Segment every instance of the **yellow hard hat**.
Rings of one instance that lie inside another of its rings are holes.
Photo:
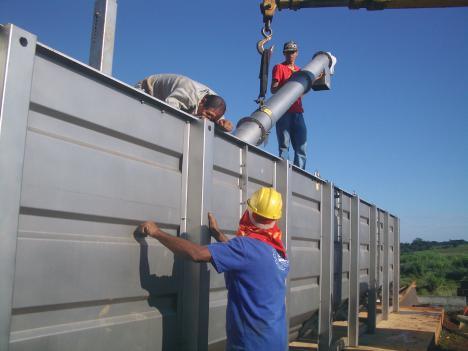
[[[272,188],[262,187],[253,194],[247,201],[248,207],[255,213],[265,218],[270,219],[276,220],[282,217],[282,199],[281,194]]]

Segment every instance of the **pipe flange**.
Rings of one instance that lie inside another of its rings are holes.
[[[320,51],[316,53],[315,53],[313,57],[313,59],[318,56],[318,55],[323,54],[327,56],[329,60],[329,66],[330,70],[333,64],[333,60],[331,56],[328,52]]]
[[[315,79],[315,77],[313,74],[313,73],[306,71],[298,71],[294,73],[293,74],[290,79],[296,77],[305,77],[308,82],[307,87],[304,92],[305,95],[312,87]]]
[[[258,125],[261,131],[261,136],[259,140],[257,141],[256,146],[258,146],[262,144],[266,139],[268,135],[268,133],[267,131],[261,122],[254,118],[250,117],[244,117],[237,122],[236,129],[237,129],[244,123],[248,122],[252,122]]]

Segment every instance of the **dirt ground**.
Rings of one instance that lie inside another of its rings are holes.
[[[468,338],[463,337],[456,334],[443,329],[439,341],[439,345],[431,349],[431,351],[468,351]]]

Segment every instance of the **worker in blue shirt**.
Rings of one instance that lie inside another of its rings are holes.
[[[229,240],[220,230],[214,215],[208,214],[211,234],[219,242],[206,246],[202,246],[164,232],[153,222],[145,222],[138,227],[138,231],[159,240],[162,244],[175,253],[197,262],[210,262],[218,273],[225,273],[226,286],[228,290],[228,301],[226,315],[227,350],[282,351],[287,350],[288,338],[286,327],[285,296],[286,292],[286,279],[289,269],[289,263],[281,238],[282,233],[277,225],[277,220],[281,218],[282,204],[281,196],[275,189],[263,187],[256,191],[247,202],[248,206],[240,221],[237,236]]]

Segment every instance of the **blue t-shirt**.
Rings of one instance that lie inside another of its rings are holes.
[[[289,269],[289,261],[283,258],[274,248],[259,240],[246,237],[237,237],[225,243],[216,243],[208,246],[212,258],[211,262],[218,273],[225,273],[226,286],[228,290],[228,301],[226,315],[227,350],[282,351],[287,350],[287,340],[285,298],[286,286],[285,282]]]

